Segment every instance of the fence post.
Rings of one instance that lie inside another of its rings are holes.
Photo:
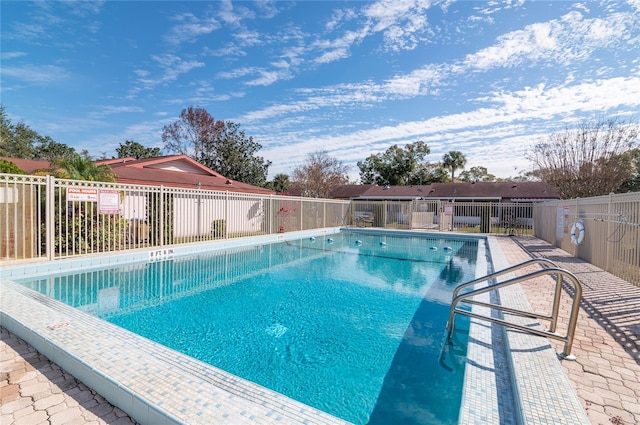
[[[408,226],[409,230],[413,230],[412,221],[413,221],[412,218],[416,201],[415,200],[411,200],[409,205],[408,218]]]
[[[326,201],[324,201],[322,202],[323,208],[323,219],[322,221],[323,225],[323,229],[326,228]]]
[[[229,209],[229,191],[226,191],[225,194],[224,210],[225,218],[225,224],[226,222],[225,229],[225,239],[228,239],[229,230],[227,230],[231,227],[230,225],[229,216],[230,218]]]
[[[164,196],[164,187],[162,184],[160,187],[160,210],[158,214],[156,215],[160,218],[159,221],[160,221],[159,226],[160,231],[159,238],[159,245],[160,247],[164,246],[164,223],[165,219]]]
[[[574,222],[579,220],[580,217],[579,212],[579,202],[580,198],[578,196],[575,200],[575,218]],[[580,258],[578,252],[578,244],[574,245],[573,246],[573,253],[574,257],[576,257]],[[570,222],[569,225],[571,226]],[[571,227],[568,228],[571,229]]]
[[[608,197],[607,210],[607,214],[606,218],[607,222],[606,227],[607,225],[607,235],[612,235],[611,231],[612,219],[611,221],[612,213],[612,197],[613,193],[610,193]],[[608,236],[605,241],[605,270],[610,272],[610,262],[611,250],[610,248],[611,242]]]
[[[383,202],[383,220],[382,222],[383,226],[381,227],[386,228],[387,226],[387,202],[385,199]]]
[[[272,234],[273,224],[273,217],[274,215],[273,210],[274,208],[273,203],[274,195],[270,193],[268,200],[268,223],[266,223],[268,227],[267,229],[267,233],[268,235]]]
[[[55,245],[54,241],[55,237],[55,201],[54,178],[51,174],[46,176],[45,197],[45,226],[46,230],[45,237],[45,247],[47,260],[52,261],[55,257]]]
[[[300,229],[298,230],[304,230],[303,217],[303,211],[304,201],[302,197],[300,197]]]

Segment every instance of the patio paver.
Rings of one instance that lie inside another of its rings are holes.
[[[582,282],[583,292],[572,352],[577,357],[576,361],[562,361],[563,366],[583,403],[592,424],[621,424],[625,425],[640,424],[640,320],[640,289],[631,284],[539,239],[531,237],[500,237],[501,248],[509,263],[514,264],[527,260],[532,257],[542,257],[552,260],[560,267],[572,272]],[[521,285],[534,311],[548,311],[553,299],[552,280],[548,278],[544,280],[535,280]],[[565,293],[569,288],[565,287],[560,308],[560,317],[568,320],[572,299]],[[561,352],[564,343],[550,340],[556,350]]]
[[[23,340],[12,334],[2,327],[0,347],[0,422],[4,425],[36,425],[40,424],[55,425],[86,425],[130,425],[136,423],[124,412],[110,403],[39,353]]]

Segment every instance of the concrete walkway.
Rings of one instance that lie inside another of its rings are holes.
[[[605,425],[615,424],[622,425],[640,424],[640,294],[640,289],[564,252],[538,239],[525,237],[498,237],[501,248],[512,265],[534,257],[544,257],[555,261],[559,266],[575,273],[583,284],[583,299],[572,353],[577,356],[577,361],[562,361],[563,365],[587,411],[592,424]],[[131,424],[136,423],[119,409],[114,407],[97,394],[41,355],[25,342],[1,328],[0,359],[1,423],[5,425],[14,424]],[[534,310],[548,311],[552,297],[552,280],[547,278],[522,285]],[[567,318],[571,299],[565,294],[562,299],[561,316]],[[561,351],[561,344],[551,341],[557,350]]]

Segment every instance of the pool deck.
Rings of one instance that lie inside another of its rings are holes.
[[[614,276],[543,241],[532,237],[522,237],[512,240],[506,237],[499,238],[502,251],[510,263],[515,264],[537,256],[553,260],[558,266],[573,272],[583,285],[583,294],[572,352],[577,357],[576,361],[562,361],[561,363],[585,408],[592,424],[640,424],[640,327],[640,288]],[[551,305],[553,294],[547,282],[532,281],[521,286],[534,310],[543,311]],[[569,317],[571,298],[563,296],[560,317]],[[557,351],[562,351],[563,342],[548,340]]]
[[[640,289],[536,238],[497,237],[501,248],[509,264],[515,264],[533,257],[544,257],[553,260],[561,267],[573,272],[583,283],[583,296],[572,354],[576,355],[577,361],[561,362],[587,412],[592,424],[640,424],[640,406],[637,402],[640,397]],[[2,328],[0,348],[1,424],[130,424],[135,422],[120,410],[39,353],[31,346]],[[550,305],[552,294],[546,281],[532,281],[521,286],[531,305],[543,310]],[[571,300],[563,295],[562,313],[568,315]],[[562,344],[550,341],[557,351],[561,351]]]

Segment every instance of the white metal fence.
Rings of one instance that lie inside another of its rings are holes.
[[[494,234],[499,233],[517,235],[532,234],[533,221],[532,216],[533,203],[459,202],[443,202],[435,200],[395,201],[382,201],[354,200],[352,206],[354,213],[354,224],[363,227],[367,226],[406,229],[416,229]]]
[[[147,247],[157,247],[210,240],[348,225],[349,202],[345,201],[261,195],[154,186],[144,186],[57,179],[50,176],[35,176],[0,174],[0,260],[50,259]]]
[[[177,244],[327,227],[350,226],[466,232],[487,234],[534,235],[640,287],[640,193],[636,193],[538,204],[524,203],[444,202],[427,200],[405,201],[348,201],[262,195],[155,186],[143,186],[58,179],[48,176],[0,174],[0,260],[5,261],[60,258],[88,254],[167,246]],[[571,225],[579,220],[585,224],[585,238],[578,246],[571,243]]]
[[[581,199],[548,202],[534,206],[534,235],[596,266],[640,287],[640,192],[620,194]],[[585,229],[581,236],[575,231],[572,239],[573,224],[580,221]]]

